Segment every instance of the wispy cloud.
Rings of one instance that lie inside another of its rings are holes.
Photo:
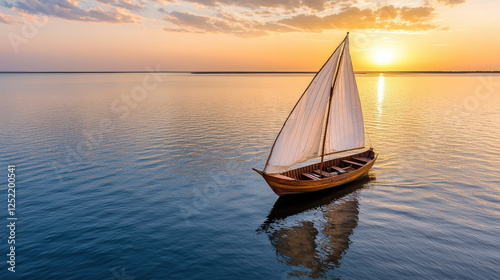
[[[0,23],[10,24],[11,25],[20,23],[11,16],[0,13]]]
[[[453,6],[464,3],[467,1],[465,0],[436,0],[439,2],[448,6]]]
[[[172,4],[176,4],[180,3],[176,0],[151,0],[151,2],[159,3],[165,5]]]
[[[164,30],[171,32],[214,33],[226,33],[244,37],[255,36],[262,36],[274,33],[299,32],[319,32],[338,29],[366,29],[392,32],[397,31],[410,32],[428,30],[443,30],[447,28],[437,25],[435,19],[437,7],[450,8],[466,0],[423,0],[409,4],[376,4],[355,0],[186,0],[96,0],[91,2],[80,0],[0,0],[0,4],[22,15],[43,15],[71,20],[105,23],[125,24],[140,23],[145,14],[152,15],[165,22]],[[10,24],[16,23],[16,18],[0,14],[0,22]],[[149,12],[153,9],[157,14]]]
[[[140,1],[120,0],[94,0],[97,2],[108,5],[116,7],[118,7],[130,10],[141,10],[146,8],[145,1]]]
[[[231,33],[240,36],[258,36],[272,33],[295,32],[321,32],[326,30],[343,29],[375,29],[385,31],[411,31],[436,30],[440,28],[431,22],[435,8],[431,7],[396,7],[391,5],[375,8],[345,7],[339,11],[321,16],[313,13],[297,13],[281,19],[253,20],[222,10],[215,16],[199,15],[185,11],[180,12],[174,11],[163,19],[174,26],[166,30],[170,31],[177,26],[184,32],[190,31],[200,33],[212,32],[219,33]]]
[[[266,0],[185,0],[188,2],[194,3],[199,5],[208,6],[233,6],[244,7],[253,9],[264,8],[282,8],[286,10],[295,10],[301,8],[308,8],[315,11],[320,11],[325,9],[325,7],[334,2],[338,3],[340,1],[322,0],[272,0],[274,1]]]
[[[220,11],[217,15],[212,17],[208,16],[198,15],[185,11],[178,12],[174,11],[164,18],[164,20],[178,26],[178,28],[166,28],[167,31],[189,32],[202,33],[229,33],[244,37],[255,36],[262,36],[268,34],[268,31],[281,32],[286,32],[297,31],[297,29],[273,22],[262,22],[238,17],[236,14],[224,11]]]
[[[36,0],[18,0],[20,1],[8,2],[2,2],[2,5],[13,10],[36,15],[45,15],[57,17],[70,20],[112,23],[136,23],[140,22],[140,17],[127,12],[126,9],[111,7],[105,10],[99,6],[88,9],[83,9],[79,4],[80,1],[76,0],[50,0],[46,1]]]

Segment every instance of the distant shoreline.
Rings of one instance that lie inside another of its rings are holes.
[[[500,71],[354,71],[355,74],[376,74],[380,73],[395,74],[420,74],[418,73],[425,74],[453,74],[476,73],[500,73]],[[195,72],[189,72],[192,74],[314,74],[317,72],[309,71],[199,71]]]
[[[210,75],[225,74],[238,74],[242,75],[251,74],[314,74],[317,72],[311,71],[158,71],[155,73],[171,73],[203,75],[212,74]],[[123,74],[146,73],[150,73],[147,71],[0,71],[0,74]],[[499,71],[353,71],[357,74],[427,74],[471,74],[500,73],[500,69]]]

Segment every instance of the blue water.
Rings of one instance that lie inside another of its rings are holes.
[[[7,270],[8,228],[0,231],[1,279],[30,279],[411,279],[496,279],[500,273],[500,160],[500,75],[357,75],[366,127],[379,158],[368,176],[341,189],[287,199],[279,199],[251,167],[262,168],[282,123],[313,75],[66,74],[0,74],[0,166],[6,174],[8,164],[16,164],[16,273]],[[2,221],[7,224],[7,176],[0,187]]]

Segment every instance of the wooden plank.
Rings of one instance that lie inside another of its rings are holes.
[[[347,160],[341,160],[344,162],[352,165],[356,165],[362,167],[365,165],[363,164]]]
[[[339,167],[335,166],[331,166],[329,167],[339,172],[339,174],[342,174],[347,172],[343,169]]]
[[[321,174],[319,169],[316,170],[314,170],[314,172],[320,175],[322,174],[323,176],[327,177],[331,177],[335,175],[337,175],[335,171],[335,174],[329,173],[331,172],[321,171],[322,172]]]
[[[371,160],[370,159],[365,157],[352,157],[353,159],[367,163]]]
[[[346,172],[351,172],[357,170],[357,169],[351,166],[344,168],[344,170],[348,171]]]
[[[316,175],[309,173],[302,173],[302,175],[312,180],[319,180],[319,177]]]
[[[278,174],[271,174],[273,175],[269,175],[271,176],[282,179],[291,180],[295,180],[295,179],[284,175]]]

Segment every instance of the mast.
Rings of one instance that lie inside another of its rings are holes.
[[[347,34],[345,38],[342,43],[344,43],[344,45],[342,51],[340,55],[335,74],[332,86],[330,92],[329,99],[327,107],[327,114],[324,133],[322,149],[321,157],[320,170],[320,176],[323,177],[323,173],[322,172],[324,163],[325,149],[326,139],[328,127],[330,112],[331,105],[333,92],[338,75],[340,68],[343,56],[345,49],[345,41],[349,39],[348,38],[349,32],[347,32]]]

